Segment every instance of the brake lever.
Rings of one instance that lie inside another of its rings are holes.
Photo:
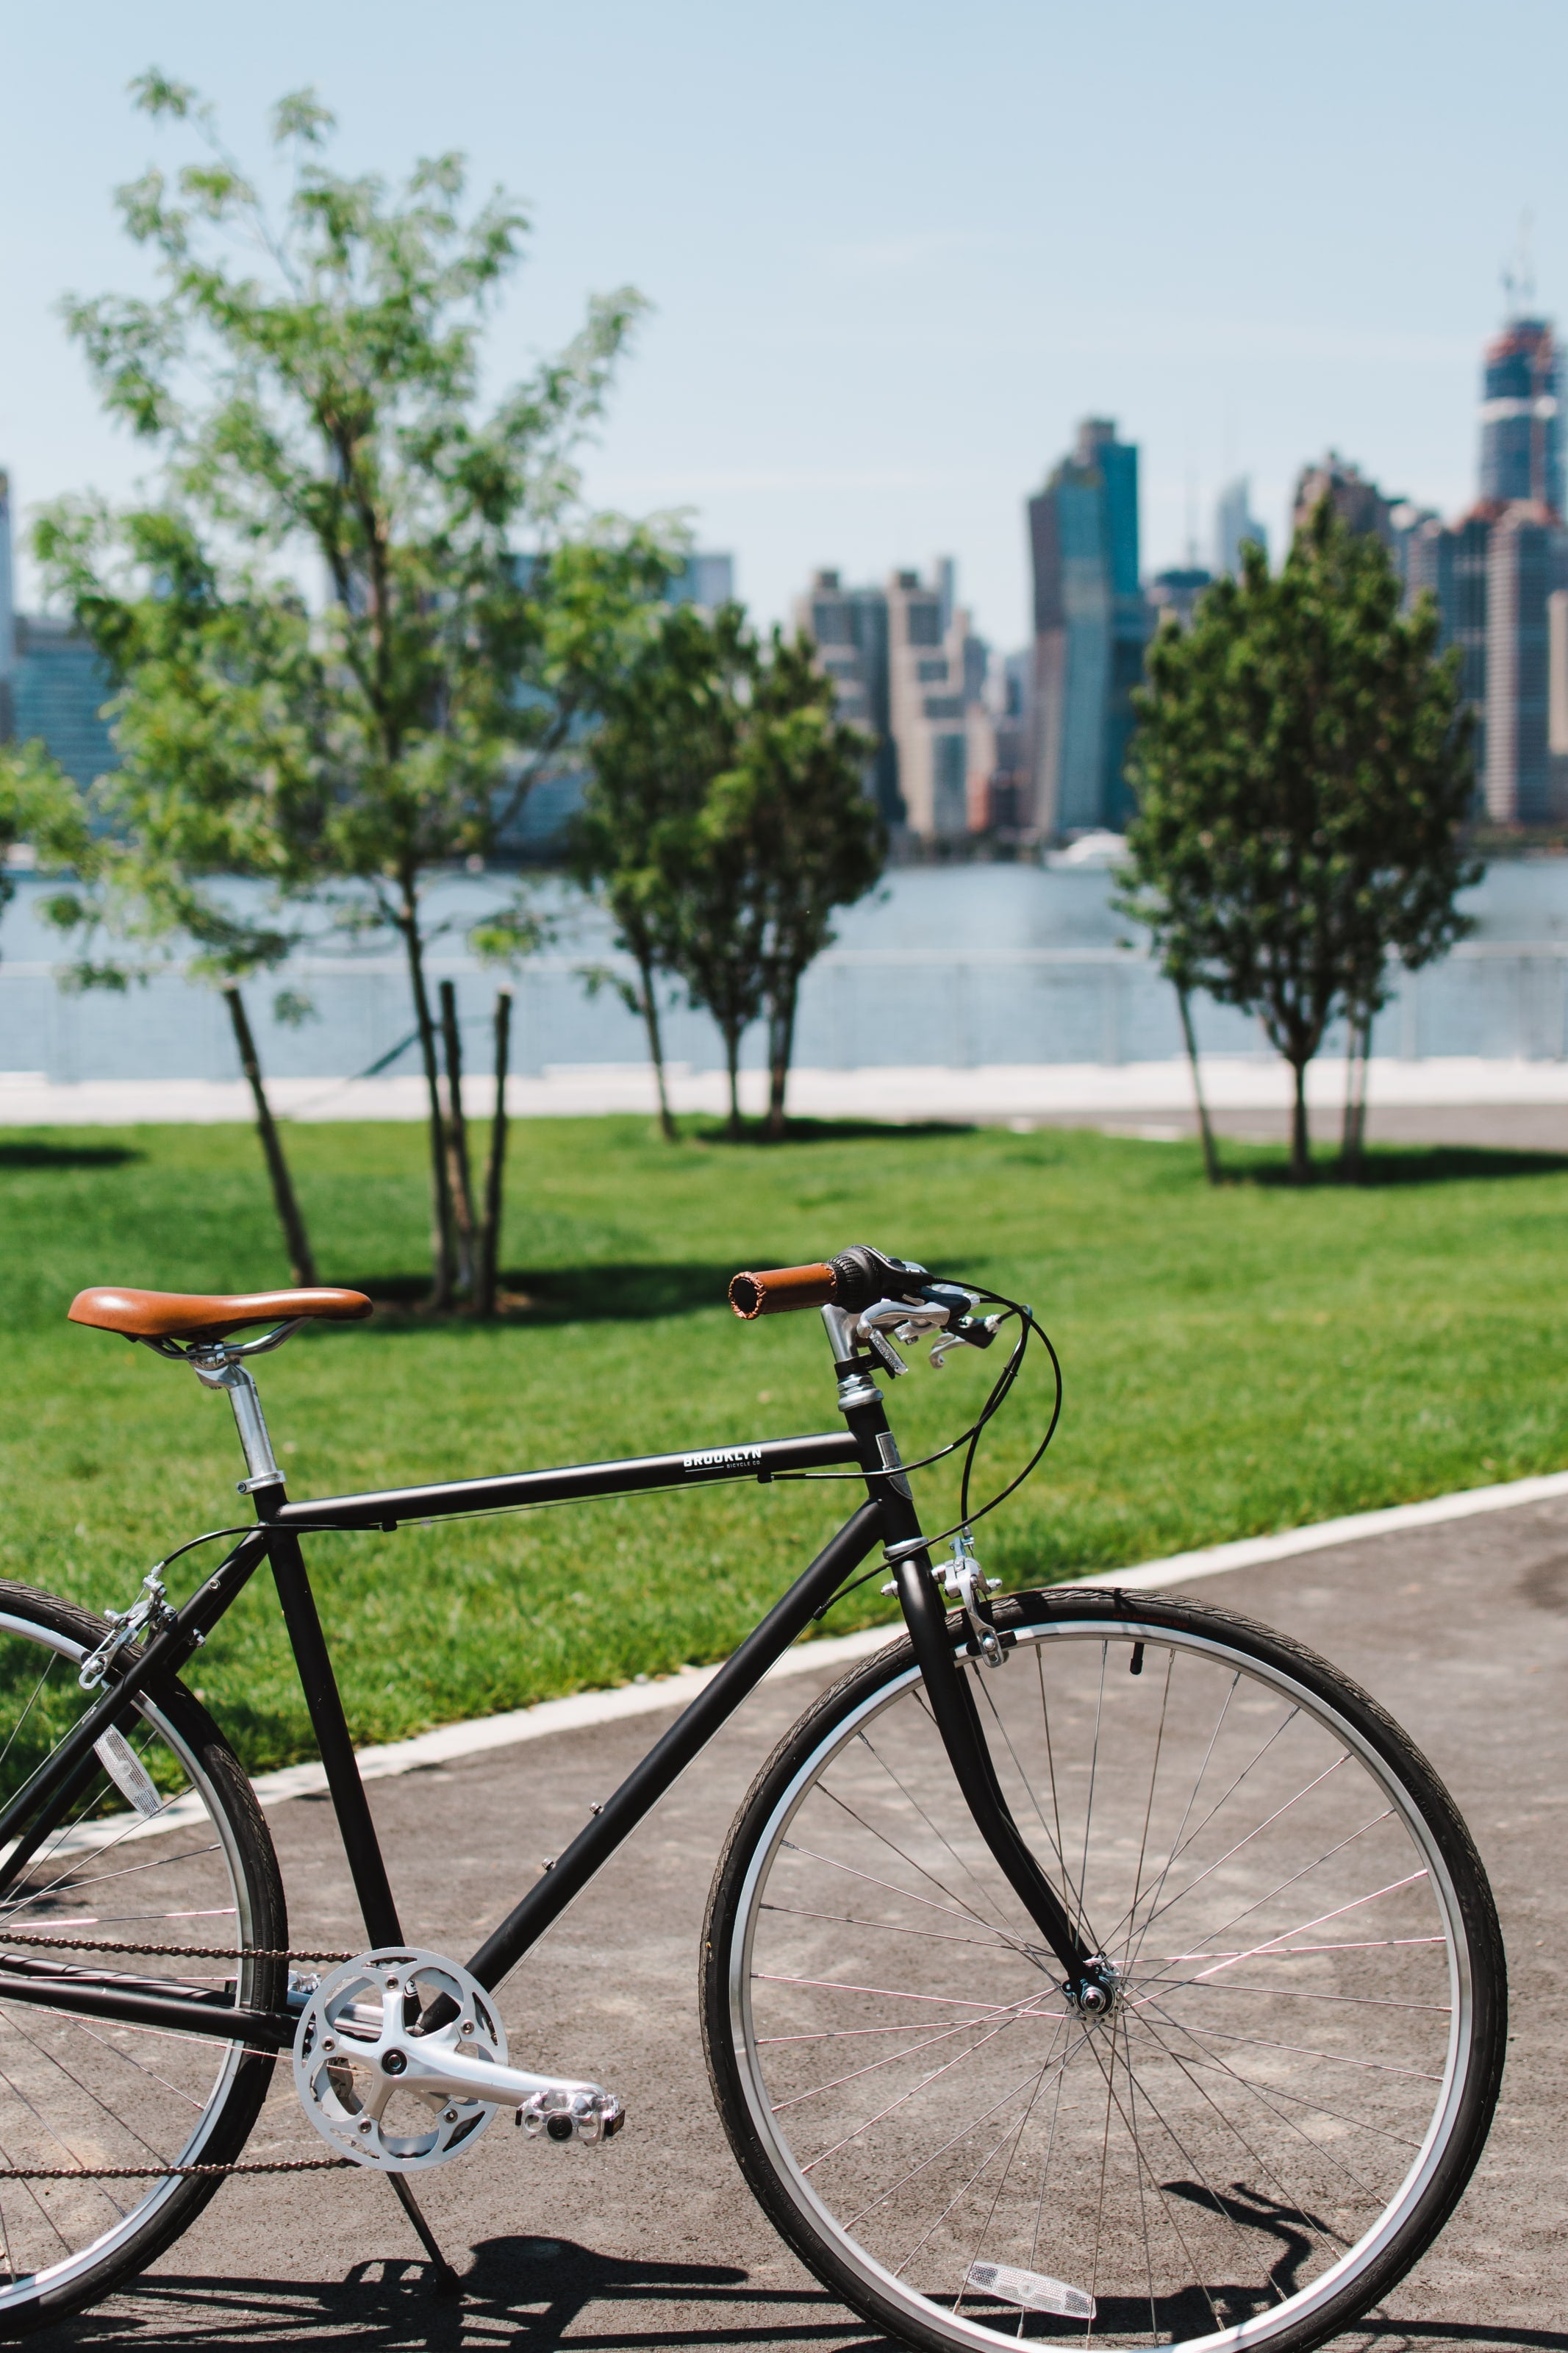
[[[910,1370],[890,1344],[889,1326],[900,1341],[908,1345],[930,1333],[940,1333],[949,1322],[950,1312],[947,1306],[922,1302],[885,1298],[865,1310],[857,1322],[855,1337],[870,1345],[895,1377]]]
[[[864,1339],[871,1346],[886,1366],[892,1377],[897,1377],[909,1372],[911,1368],[900,1356],[889,1341],[878,1327],[869,1326],[856,1335]]]
[[[933,1369],[941,1369],[950,1353],[960,1345],[984,1349],[989,1347],[994,1339],[1002,1320],[999,1314],[951,1326],[933,1341],[930,1355],[930,1362]]]

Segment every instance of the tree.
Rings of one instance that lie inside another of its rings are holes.
[[[781,1137],[800,979],[812,959],[832,940],[832,910],[863,895],[880,873],[886,845],[882,824],[863,786],[868,741],[836,719],[833,683],[816,669],[808,641],[786,642],[776,628],[766,643],[720,615],[710,626],[723,652],[722,692],[732,713],[733,750],[731,762],[712,774],[700,805],[689,818],[674,818],[655,836],[655,856],[665,881],[669,925],[661,957],[714,1018],[725,1039],[731,1137],[742,1134],[738,1082],[740,1047],[744,1029],[761,1015],[767,1018],[770,1079],[768,1133]]]
[[[1293,1072],[1291,1170],[1298,1182],[1311,1176],[1304,1073],[1335,1016],[1364,1026],[1392,990],[1392,958],[1413,969],[1444,953],[1468,927],[1454,899],[1479,872],[1466,858],[1461,833],[1474,791],[1469,734],[1454,655],[1437,658],[1438,619],[1429,602],[1403,617],[1398,579],[1379,541],[1352,533],[1324,501],[1298,536],[1280,575],[1271,578],[1258,548],[1245,549],[1242,578],[1215,584],[1187,629],[1165,631],[1152,644],[1129,765],[1139,805],[1129,832],[1130,870],[1119,902],[1150,927],[1163,968],[1177,986],[1255,1012]]]
[[[13,852],[25,848],[32,852],[37,867],[47,874],[70,871],[87,853],[90,841],[86,802],[72,780],[52,758],[40,740],[0,745],[0,916],[16,896],[17,869],[12,862]]]
[[[150,73],[135,88],[144,111],[200,133],[207,152],[169,182],[155,169],[119,195],[127,232],[153,256],[163,286],[158,298],[72,301],[67,313],[106,406],[163,459],[163,497],[131,518],[79,501],[58,507],[41,534],[44,564],[100,646],[167,593],[148,552],[160,529],[179,548],[201,590],[174,616],[192,630],[165,664],[124,661],[119,724],[146,839],[216,923],[223,913],[200,879],[236,870],[264,874],[282,898],[316,894],[355,937],[393,936],[407,963],[428,1104],[435,1304],[454,1293],[455,1237],[436,1018],[426,977],[432,878],[493,855],[532,782],[571,732],[572,712],[538,688],[549,562],[518,560],[512,536],[524,529],[547,556],[576,499],[571,449],[599,410],[639,303],[628,290],[595,302],[578,340],[486,407],[479,395],[482,326],[520,252],[527,218],[503,194],[465,215],[463,163],[450,154],[420,163],[395,195],[376,176],[337,176],[321,160],[332,119],[308,90],[282,100],[273,123],[293,178],[276,218],[216,139],[210,112],[184,86]],[[523,898],[508,889],[468,929],[480,953],[524,954],[539,933]],[[194,719],[173,685],[182,670],[202,685]],[[297,583],[304,561],[327,592],[316,604]]]
[[[552,684],[574,707],[591,712],[583,735],[588,775],[584,804],[573,828],[571,856],[577,881],[604,904],[613,921],[615,944],[637,967],[635,984],[595,967],[590,984],[613,986],[645,1028],[658,1090],[661,1130],[668,1141],[677,1140],[665,1075],[657,978],[679,964],[680,937],[690,913],[683,896],[690,879],[690,832],[712,781],[736,756],[751,652],[740,607],[726,606],[710,619],[690,605],[660,601],[677,557],[645,533],[616,543],[593,541],[563,550],[557,559],[550,638]]]
[[[868,741],[836,717],[834,684],[816,668],[813,647],[804,638],[786,642],[775,628],[769,649],[758,659],[736,765],[715,781],[703,818],[704,836],[726,871],[738,865],[744,873],[745,939],[757,939],[762,1000],[768,1028],[769,1096],[768,1132],[775,1140],[784,1133],[785,1092],[793,1051],[800,982],[808,965],[833,939],[833,910],[859,899],[876,883],[886,860],[886,829],[864,786]]]

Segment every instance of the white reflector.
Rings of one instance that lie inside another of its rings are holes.
[[[1077,2318],[1092,2319],[1096,2312],[1095,2299],[1086,2292],[1054,2278],[1009,2265],[980,2262],[972,2263],[967,2277],[966,2286],[986,2293],[1022,2308]]]
[[[111,1725],[93,1746],[105,1770],[141,1817],[149,1819],[160,1812],[162,1802],[153,1780],[120,1731]]]

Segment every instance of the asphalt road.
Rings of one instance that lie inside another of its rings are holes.
[[[722,1830],[755,1765],[816,1688],[806,1676],[763,1689],[506,1988],[514,2058],[607,2081],[629,2101],[629,2129],[604,2151],[554,2151],[497,2123],[473,2156],[419,2180],[427,2212],[467,2283],[462,2306],[438,2300],[387,2184],[364,2173],[235,2182],[139,2288],[52,2332],[50,2345],[76,2348],[321,2346],[458,2353],[482,2348],[847,2348],[880,2342],[818,2289],[778,2243],[740,2183],[709,2101],[693,1997],[700,1915]],[[1563,1841],[1568,1793],[1568,1504],[1553,1503],[1381,1538],[1213,1580],[1205,1594],[1286,1627],[1339,1661],[1391,1705],[1438,1765],[1471,1822],[1498,1893],[1512,1970],[1513,2036],[1500,2116],[1479,2172],[1449,2231],[1375,2320],[1339,2344],[1425,2353],[1456,2346],[1568,2348],[1568,1887]],[[663,1726],[653,1717],[573,1734],[375,1785],[372,1797],[411,1936],[461,1954]],[[269,1816],[289,1881],[295,1941],[352,1947],[357,1939],[326,1802],[303,1799]],[[317,2152],[281,2069],[253,2155]]]

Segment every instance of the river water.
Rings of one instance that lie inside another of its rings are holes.
[[[838,913],[836,941],[806,976],[795,1060],[803,1068],[1139,1062],[1178,1054],[1182,1041],[1173,996],[1110,904],[1112,878],[1101,871],[1050,871],[1019,864],[895,870],[867,902]],[[1374,1034],[1374,1051],[1408,1057],[1563,1058],[1568,1050],[1568,860],[1500,861],[1465,902],[1476,932],[1442,964],[1404,980]],[[47,886],[26,877],[0,923],[0,1071],[40,1072],[55,1081],[234,1077],[234,1053],[226,1016],[211,990],[171,972],[120,995],[59,987],[60,943],[38,914]],[[510,877],[491,874],[445,879],[431,893],[433,978],[452,977],[476,1060],[497,986],[514,990],[514,1067],[521,1072],[641,1061],[643,1031],[608,987],[591,993],[584,974],[616,964],[603,919],[559,882],[536,885],[536,904],[552,926],[548,946],[510,972],[476,962],[464,934],[512,890]],[[353,1076],[394,1052],[413,1028],[406,975],[394,941],[353,947],[322,925],[281,972],[247,986],[264,1065],[276,1075]],[[699,1071],[722,1065],[716,1028],[670,988],[666,1020],[668,1059]],[[1267,1051],[1255,1021],[1203,1000],[1196,1010],[1201,1045],[1216,1053]],[[279,989],[310,999],[313,1017],[293,1028],[272,1017]],[[747,1063],[763,1059],[760,1029],[747,1038]],[[413,1070],[407,1046],[387,1069]]]

